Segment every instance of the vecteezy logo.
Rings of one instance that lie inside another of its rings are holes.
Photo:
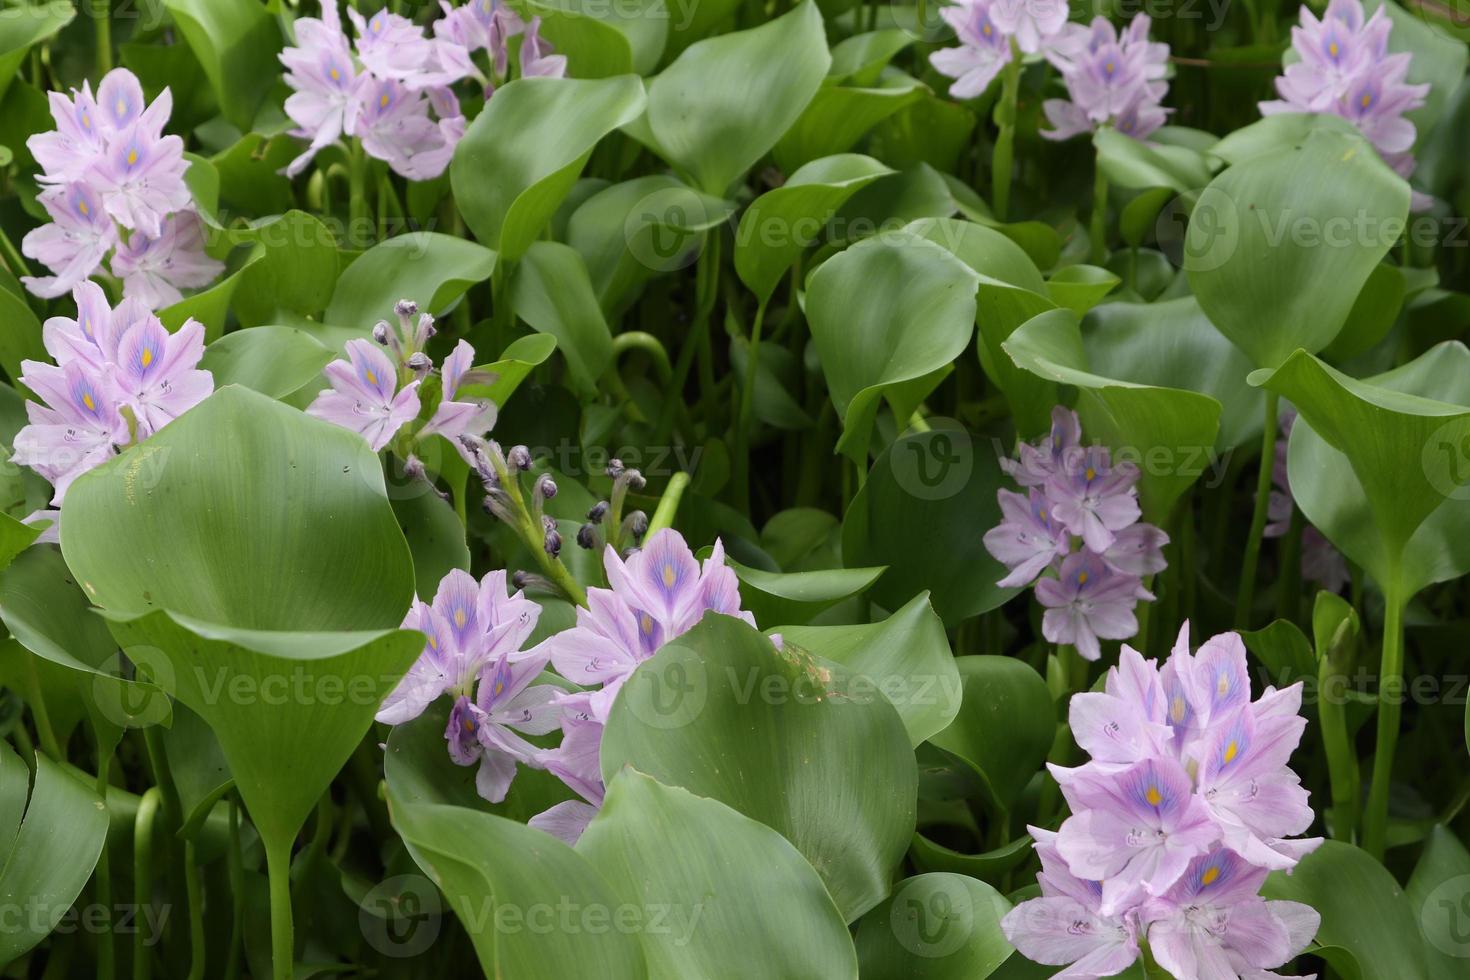
[[[895,442],[890,451],[890,463],[895,479],[901,488],[913,497],[926,500],[946,499],[960,492],[969,481],[973,468],[973,443],[968,432],[956,420],[944,418],[931,418],[931,431],[909,434]]]
[[[441,926],[442,909],[439,892],[429,880],[421,875],[407,874],[386,879],[368,892],[360,902],[359,925],[368,944],[383,955],[396,958],[406,958],[418,955],[428,949],[438,936]]]
[[[94,702],[103,716],[118,726],[140,728],[162,723],[172,716],[170,697],[175,693],[175,676],[171,660],[163,651],[151,646],[133,646],[123,653],[115,653],[99,667],[92,677],[92,691]]]
[[[712,219],[700,196],[690,189],[682,187],[665,187],[642,198],[628,213],[624,223],[624,239],[630,253],[640,264],[655,272],[670,272],[687,267],[695,262],[702,250],[705,239],[704,230],[708,228]]]
[[[927,958],[942,958],[955,952],[967,941],[973,931],[975,910],[970,891],[957,876],[930,874],[910,879],[894,898],[890,913],[890,927],[899,943],[913,954]]]
[[[1219,268],[1231,259],[1239,245],[1240,233],[1240,219],[1234,200],[1222,190],[1212,186],[1205,188],[1189,213],[1187,228],[1183,237],[1182,266],[1192,271],[1211,271]]]
[[[1446,955],[1457,958],[1470,958],[1470,875],[1460,875],[1443,882],[1428,895],[1420,912],[1421,928],[1430,944]]]
[[[642,664],[628,681],[621,696],[634,716],[650,727],[662,730],[678,729],[692,723],[703,711],[708,695],[707,669],[696,653],[688,648],[671,644],[665,646],[654,659]]]
[[[1433,432],[1423,447],[1421,461],[1426,478],[1435,489],[1445,497],[1456,500],[1470,500],[1470,416],[1460,416],[1450,420]]]

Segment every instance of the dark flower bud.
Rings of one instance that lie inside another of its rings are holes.
[[[375,342],[382,346],[389,346],[391,337],[391,329],[389,325],[386,321],[380,321],[373,327],[372,336]]]
[[[615,479],[619,477],[624,473],[625,469],[624,463],[618,458],[615,457],[609,460],[606,470],[607,475]]]
[[[512,573],[511,580],[513,586],[518,590],[525,589],[531,580],[531,576],[524,570],[518,570]]]
[[[557,530],[557,524],[556,519],[548,515],[542,515],[542,521],[543,529],[549,533]]]
[[[636,538],[640,538],[647,532],[649,525],[649,519],[646,513],[640,510],[632,512],[625,520],[625,525],[629,534]]]
[[[408,368],[418,374],[423,374],[429,371],[433,366],[431,359],[423,351],[419,351],[412,354],[408,359],[406,363]]]
[[[634,490],[642,490],[646,485],[646,481],[641,472],[635,469],[625,471],[621,478],[627,486]]]
[[[523,445],[512,446],[506,455],[507,465],[513,472],[530,469],[532,463],[532,458],[529,449]]]
[[[399,317],[406,320],[415,317],[418,313],[419,308],[414,301],[407,299],[402,299],[395,304],[394,309],[395,314]]]
[[[607,501],[598,501],[587,513],[587,520],[594,523],[602,522],[608,512],[610,506]]]
[[[558,491],[558,487],[552,478],[548,474],[544,474],[538,478],[535,488],[535,491],[542,499],[549,500],[555,497]]]
[[[597,536],[597,526],[594,524],[584,524],[579,528],[576,540],[578,545],[585,550],[592,550],[596,549],[598,543]]]
[[[560,534],[554,530],[549,530],[546,534],[544,540],[544,548],[547,554],[554,558],[558,557],[562,546],[562,540]]]

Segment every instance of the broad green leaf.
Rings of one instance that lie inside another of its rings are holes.
[[[1430,832],[1423,852],[1406,887],[1406,898],[1422,930],[1429,969],[1428,980],[1454,980],[1463,975],[1466,957],[1470,957],[1470,937],[1465,934],[1464,920],[1470,897],[1470,852],[1449,828],[1438,824]]]
[[[537,331],[553,336],[566,359],[573,383],[585,392],[594,393],[599,379],[612,359],[612,339],[581,255],[571,247],[558,242],[539,241],[532,244],[515,268],[511,278],[510,296],[516,315]]]
[[[794,651],[777,651],[768,639],[738,620],[712,614],[643,663],[624,686],[612,710],[601,748],[602,773],[609,783],[626,766],[726,804],[782,833],[816,868],[847,922],[882,900],[914,830],[917,778],[908,737],[898,714],[885,699],[866,691],[848,697],[846,676]]]
[[[793,172],[782,186],[767,192],[753,201],[743,214],[735,237],[734,264],[743,283],[761,300],[768,300],[782,278],[806,248],[818,242],[829,220],[850,196],[892,170],[876,160],[857,154],[838,154],[811,161]]]
[[[820,877],[797,849],[777,832],[718,801],[697,796],[629,769],[610,782],[605,803],[575,847],[625,901],[647,908],[668,909],[671,929],[640,932],[651,975],[670,977],[714,977],[728,974],[736,962],[742,975],[765,977],[857,977],[858,966],[851,937]]]
[[[918,596],[879,623],[829,626],[779,626],[784,643],[792,644],[823,660],[839,664],[851,677],[863,679],[893,704],[903,719],[912,745],[917,746],[948,726],[959,710],[961,695],[960,679],[943,624],[930,605],[927,596]]]
[[[1470,547],[1465,529],[1470,525],[1470,397],[1470,351],[1458,342],[1441,343],[1404,366],[1366,381],[1351,378],[1302,351],[1291,357],[1275,372],[1255,372],[1251,380],[1288,397],[1301,414],[1291,436],[1288,463],[1293,492],[1304,516],[1351,559],[1364,567],[1385,590],[1399,590],[1404,599],[1431,583],[1457,577],[1470,571]]]
[[[843,600],[862,593],[882,574],[883,568],[834,569],[792,572],[775,572],[746,566],[732,560],[727,560],[739,578],[743,608],[754,615],[758,623],[783,626],[807,623],[817,614]]]
[[[233,386],[219,391],[144,442],[77,479],[68,492],[61,544],[68,564],[91,601],[114,612],[139,613],[158,608],[213,623],[249,629],[302,631],[389,628],[399,625],[414,591],[409,553],[386,498],[380,464],[360,435],[308,416],[256,392]]]
[[[1125,243],[1136,249],[1156,232],[1158,217],[1163,208],[1176,198],[1176,193],[1171,188],[1161,187],[1142,191],[1125,204],[1119,216],[1119,231]]]
[[[1300,628],[1288,620],[1277,619],[1261,630],[1239,632],[1248,649],[1270,672],[1265,682],[1282,690],[1301,679],[1314,684],[1318,674],[1318,665],[1312,644]]]
[[[1401,233],[1408,212],[1409,188],[1363,139],[1318,129],[1301,144],[1256,156],[1227,169],[1203,191],[1191,214],[1185,241],[1185,266],[1191,286],[1207,316],[1257,367],[1276,368],[1297,348],[1320,352],[1338,335],[1364,283]]]
[[[185,298],[178,303],[158,311],[159,320],[171,331],[175,332],[191,318],[205,327],[205,344],[211,344],[223,336],[234,296],[252,266],[264,258],[257,253],[247,260],[245,265],[207,289]]]
[[[216,804],[235,784],[219,741],[203,718],[186,707],[174,705],[172,723],[162,734],[162,742],[171,774],[180,799],[183,818],[182,835],[193,836],[201,828]]]
[[[249,132],[257,112],[281,73],[277,55],[282,46],[281,30],[275,18],[257,0],[164,0],[164,4],[207,76],[226,117],[239,129]]]
[[[825,85],[818,90],[801,114],[776,144],[773,151],[777,165],[784,171],[792,172],[807,163],[831,154],[842,153],[852,148],[873,126],[928,94],[928,90],[917,79],[891,68],[876,84],[868,87],[850,87],[842,85]]]
[[[1097,166],[1101,167],[1110,185],[1133,190],[1146,190],[1152,188],[1168,188],[1180,194],[1201,189],[1210,182],[1212,174],[1205,155],[1187,147],[1140,141],[1109,127],[1104,127],[1092,134],[1097,156]]]
[[[466,531],[450,503],[441,498],[432,486],[425,481],[419,480],[395,492],[392,502],[393,510],[411,550],[415,572],[416,591],[419,596],[434,596],[441,580],[451,569],[470,570],[470,554],[466,542]]]
[[[8,743],[0,744],[0,803],[3,810],[3,868],[0,872],[0,903],[18,913],[0,934],[0,962],[10,963],[42,940],[60,923],[90,878],[107,836],[108,812],[101,798],[77,777],[44,755],[37,754],[34,784],[26,803],[27,782],[31,778],[26,766]],[[20,818],[20,807],[24,805],[24,820]]]
[[[1002,346],[1018,365],[1044,378],[1079,389],[1077,409],[1087,437],[1109,447],[1114,460],[1132,462],[1140,471],[1139,493],[1145,514],[1151,521],[1164,523],[1178,497],[1206,471],[1219,433],[1221,405],[1214,397],[1196,392],[1107,377],[1089,370],[1088,354],[1077,317],[1068,310],[1059,310],[1041,314],[1018,329]],[[1168,331],[1169,323],[1146,315],[1140,319],[1115,324],[1120,328],[1096,346],[1117,346],[1119,337],[1129,347],[1117,366],[1136,370],[1151,360],[1165,378],[1170,366],[1196,371],[1211,365],[1193,360],[1185,333]],[[1180,382],[1187,376],[1176,372],[1171,379]]]
[[[35,526],[23,523],[7,514],[0,512],[0,571],[10,564],[14,559],[32,545],[44,530],[44,525]]]
[[[860,86],[873,84],[894,56],[915,42],[915,37],[905,29],[885,28],[848,37],[832,46],[828,82],[834,84],[849,83]]]
[[[933,842],[921,833],[916,833],[911,846],[910,856],[916,867],[925,872],[954,872],[998,884],[1002,882],[1006,874],[1026,862],[1033,852],[1033,842],[1029,836],[1023,835],[993,850],[980,854],[965,854]]]
[[[969,764],[982,779],[991,803],[1002,811],[1009,810],[1031,778],[1042,768],[1056,733],[1056,710],[1045,680],[1024,661],[1000,656],[968,656],[955,659],[963,685],[963,700],[953,723],[930,739],[930,743]]]
[[[0,290],[0,321],[4,322],[5,328],[0,331],[0,365],[11,382],[18,385],[22,371],[21,362],[28,359],[50,363],[50,357],[43,344],[41,323],[26,301],[7,290]]]
[[[498,360],[480,367],[495,376],[496,381],[483,385],[465,385],[461,387],[459,398],[487,398],[498,406],[503,406],[534,368],[544,363],[557,348],[556,339],[549,334],[532,334],[517,339],[505,348]]]
[[[806,0],[788,13],[755,28],[712,37],[689,46],[648,86],[647,124],[661,154],[706,193],[721,196],[761,158],[793,124],[820,87],[831,61],[821,15],[813,0]]]
[[[956,201],[944,176],[925,163],[912,168],[884,175],[856,192],[841,206],[828,223],[826,234],[830,245],[840,246],[894,230],[921,219],[950,217],[957,211]]]
[[[232,628],[161,610],[139,615],[109,611],[107,624],[129,658],[211,727],[252,820],[267,844],[287,846],[367,732],[383,699],[422,650],[423,634],[408,629],[361,632],[281,632]]]
[[[1053,300],[1061,307],[1083,316],[1094,307],[1121,282],[1121,278],[1110,270],[1088,265],[1069,265],[1057,271],[1047,283],[1047,290]]]
[[[625,75],[604,79],[521,78],[498,90],[457,146],[450,169],[456,205],[478,239],[508,261],[517,261],[540,233],[572,187],[596,144],[609,132],[639,116],[645,105],[644,85],[636,76]]]
[[[1013,952],[999,924],[1012,905],[989,884],[961,874],[931,873],[911,877],[898,884],[891,898],[864,916],[858,927],[856,942],[864,980],[982,980],[992,974]]]
[[[205,351],[199,367],[212,372],[216,387],[234,384],[247,387],[273,398],[285,398],[317,378],[325,365],[333,359],[335,353],[306,331],[286,326],[260,326],[230,333],[210,344]]]
[[[379,320],[392,320],[394,304],[403,299],[411,299],[427,312],[438,314],[459,299],[471,286],[489,279],[495,269],[496,254],[483,246],[445,234],[422,232],[395,237],[377,245],[358,257],[342,272],[325,313],[326,323],[360,330],[365,337]]]
[[[871,598],[885,608],[898,609],[925,591],[947,627],[1001,605],[1020,590],[995,585],[1007,572],[984,548],[983,531],[1000,522],[996,490],[1009,484],[1003,477],[994,451],[961,428],[944,427],[900,436],[879,456],[844,517],[842,532],[843,561],[856,566],[885,566],[889,568],[870,591]]]
[[[248,237],[254,244],[253,254],[259,258],[242,271],[238,289],[234,293],[232,306],[243,325],[252,326],[280,322],[291,314],[316,316],[328,307],[341,265],[341,260],[332,231],[318,217],[293,209],[276,219],[257,224],[250,229]]]
[[[1324,357],[1338,363],[1357,356],[1371,349],[1383,339],[1396,323],[1406,297],[1406,282],[1404,274],[1398,267],[1385,262],[1375,267],[1360,292],[1341,331],[1331,344],[1322,352]]]
[[[528,7],[543,18],[542,32],[557,51],[568,55],[569,73],[575,77],[603,77],[630,72],[646,76],[654,71],[666,45],[670,19],[680,10],[670,11],[665,0],[640,0],[610,5],[582,0],[536,0]],[[612,68],[625,62],[626,66],[616,70]]]
[[[1337,840],[1327,840],[1314,852],[1303,858],[1290,875],[1273,874],[1261,891],[1268,900],[1293,900],[1312,906],[1322,916],[1317,938],[1320,948],[1311,951],[1327,960],[1347,980],[1374,980],[1381,977],[1427,977],[1425,950],[1414,911],[1394,877],[1364,850]]]
[[[1209,149],[1209,153],[1232,165],[1272,152],[1301,146],[1314,133],[1324,131],[1351,137],[1360,134],[1352,122],[1331,114],[1311,114],[1284,113],[1270,115],[1230,133]]]
[[[808,281],[806,311],[819,359],[844,430],[837,449],[859,463],[865,462],[873,424],[882,400],[887,399],[900,423],[906,423],[920,402],[932,391],[967,345],[973,330],[978,275],[954,256],[925,239],[905,234],[891,234],[863,241],[824,263]]]
[[[656,926],[650,917],[659,912],[638,907],[635,927],[616,928],[616,916],[626,901],[583,856],[548,834],[510,820],[458,806],[410,803],[390,792],[389,803],[393,824],[421,868],[435,881],[473,940],[480,967],[486,976],[552,980],[592,974],[607,980],[641,980],[649,976],[638,933]],[[581,928],[582,912],[603,909],[608,928]],[[569,927],[559,926],[557,909],[566,907],[572,901],[579,911]],[[541,923],[556,931],[553,938],[546,935]]]
[[[54,0],[54,2],[31,5],[9,6],[0,13],[0,99],[2,99],[23,63],[32,45],[52,37],[73,20],[77,13],[74,4],[65,0]]]

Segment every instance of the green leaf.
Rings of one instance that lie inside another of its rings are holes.
[[[1315,133],[1323,131],[1349,137],[1361,136],[1353,122],[1331,114],[1312,114],[1282,113],[1268,116],[1232,132],[1209,149],[1209,153],[1233,165],[1267,154],[1290,148],[1298,148]]]
[[[1134,197],[1124,206],[1119,217],[1119,229],[1124,242],[1135,249],[1143,244],[1156,229],[1158,217],[1163,208],[1177,197],[1171,188],[1163,187],[1145,190]]]
[[[571,247],[558,242],[539,241],[532,244],[512,274],[510,288],[511,303],[517,315],[535,330],[553,336],[566,359],[573,383],[587,393],[595,393],[597,382],[612,360],[612,339],[581,255]]]
[[[609,75],[631,73],[646,75],[654,71],[666,45],[671,14],[665,0],[645,0],[609,5],[583,0],[537,0],[528,7],[543,18],[542,32],[556,51],[568,55],[569,73],[574,77],[605,77]]]
[[[733,560],[726,560],[739,577],[743,608],[753,614],[757,622],[782,626],[806,623],[821,612],[841,601],[864,592],[883,572],[882,568],[833,569],[791,572],[776,572],[745,566]]]
[[[131,613],[162,609],[210,622],[251,629],[308,631],[397,627],[414,593],[410,555],[389,506],[377,457],[358,434],[308,416],[256,392],[232,386],[219,391],[144,442],[79,478],[68,491],[61,543],[67,562],[89,598],[108,610]]]
[[[554,837],[511,820],[457,806],[408,803],[390,791],[389,802],[393,823],[416,861],[442,891],[474,942],[480,966],[486,976],[552,980],[592,974],[607,980],[641,980],[648,976],[641,942],[631,928],[615,928],[624,900],[584,857]],[[572,901],[579,910],[571,928],[557,928],[557,911]],[[603,915],[610,928],[579,928],[583,911]],[[641,917],[659,914],[639,907],[638,932],[655,925]],[[542,925],[549,914],[556,941],[548,942]]]
[[[886,28],[847,37],[832,47],[828,81],[834,84],[849,83],[860,86],[870,85],[876,82],[882,71],[897,54],[914,43],[916,38],[905,29]]]
[[[1314,852],[1303,858],[1290,875],[1273,874],[1261,891],[1267,899],[1297,901],[1312,906],[1323,918],[1316,938],[1321,948],[1312,951],[1325,959],[1348,980],[1374,980],[1381,977],[1426,977],[1426,956],[1414,912],[1394,877],[1364,850],[1336,840],[1327,840]]]
[[[1439,824],[1430,830],[1423,852],[1406,887],[1406,897],[1410,907],[1416,914],[1425,943],[1429,969],[1428,980],[1454,980],[1463,975],[1465,958],[1470,954],[1470,938],[1464,933],[1464,917],[1470,895],[1470,852],[1449,828]]]
[[[1323,352],[1323,356],[1339,363],[1364,353],[1379,343],[1395,325],[1406,298],[1406,283],[1404,274],[1397,267],[1385,262],[1374,268],[1353,305],[1341,332]]]
[[[1318,665],[1312,644],[1297,626],[1288,620],[1275,620],[1265,628],[1254,631],[1241,631],[1240,635],[1250,652],[1266,666],[1270,673],[1267,683],[1281,689],[1303,679],[1314,684],[1318,674]]]
[[[101,798],[78,778],[44,755],[36,754],[35,780],[27,806],[26,795],[29,773],[25,764],[8,743],[0,744],[0,839],[5,844],[3,866],[0,872],[0,904],[21,913],[0,932],[0,962],[10,963],[41,941],[61,922],[93,872],[107,835],[109,813]]]
[[[741,280],[761,301],[768,300],[782,278],[806,248],[818,242],[828,221],[851,195],[892,170],[878,161],[858,154],[840,154],[810,161],[795,171],[782,186],[767,192],[754,200],[743,214],[735,237],[734,263]]]
[[[517,261],[541,232],[575,182],[596,144],[609,132],[639,116],[646,104],[642,82],[634,75],[602,79],[521,78],[499,89],[456,147],[450,170],[456,205],[479,240],[508,261]]]
[[[977,855],[965,854],[933,842],[921,833],[916,833],[912,842],[910,855],[916,867],[925,872],[954,872],[998,884],[1002,882],[1005,875],[1027,861],[1033,851],[1031,837],[1023,835],[993,850]]]
[[[172,723],[161,735],[170,771],[180,798],[183,820],[180,832],[185,836],[192,836],[200,830],[218,801],[234,787],[234,780],[218,740],[203,718],[185,707],[175,704]]]
[[[52,37],[73,20],[76,13],[74,5],[66,0],[55,0],[55,2],[7,8],[0,16],[0,100],[4,97],[12,81],[23,64],[31,46]]]
[[[13,383],[19,384],[19,378],[22,372],[21,361],[29,359],[50,363],[50,357],[43,344],[41,323],[24,299],[6,290],[0,290],[0,321],[5,322],[5,328],[0,331],[0,365]]]
[[[470,558],[465,529],[451,505],[437,494],[428,483],[418,480],[395,495],[392,501],[393,510],[412,553],[415,572],[416,594],[428,597],[436,593],[440,581],[451,569],[470,570]]]
[[[548,334],[532,334],[517,339],[505,348],[499,359],[481,368],[497,377],[494,382],[484,385],[463,385],[460,390],[460,398],[485,398],[502,407],[534,368],[544,363],[557,348],[556,339]]]
[[[1276,368],[1297,348],[1320,352],[1338,335],[1364,283],[1401,234],[1408,213],[1409,188],[1363,139],[1318,129],[1299,146],[1269,152],[1230,167],[1205,188],[1191,214],[1185,242],[1185,266],[1191,287],[1208,317],[1259,367]]]
[[[609,718],[601,749],[602,773],[609,783],[626,766],[726,804],[782,833],[817,869],[846,921],[851,921],[885,896],[914,829],[917,777],[909,741],[899,715],[885,699],[866,692],[848,698],[846,677],[794,651],[776,651],[767,638],[738,620],[712,614],[640,665],[621,691]]]
[[[1203,188],[1210,182],[1212,174],[1205,155],[1188,147],[1140,141],[1105,126],[1092,135],[1097,154],[1097,161],[1110,185],[1135,190],[1167,187],[1178,194]]]
[[[254,254],[241,268],[209,288],[183,299],[178,303],[157,312],[160,320],[170,331],[177,332],[190,318],[199,321],[205,328],[205,344],[211,344],[223,336],[234,296],[250,268],[261,260],[262,256]]]
[[[1301,414],[1290,441],[1288,465],[1296,500],[1305,517],[1356,563],[1364,567],[1385,590],[1400,589],[1405,598],[1431,583],[1457,577],[1470,571],[1469,493],[1470,401],[1470,350],[1456,341],[1436,346],[1406,365],[1365,381],[1351,378],[1304,352],[1296,353],[1275,372],[1255,372],[1251,380],[1289,398]]]
[[[1221,404],[1211,396],[1178,388],[1156,386],[1102,376],[1091,372],[1078,318],[1068,310],[1059,310],[1041,314],[1018,329],[1002,346],[1018,365],[1046,379],[1077,387],[1079,394],[1077,408],[1087,440],[1097,440],[1110,449],[1114,460],[1134,463],[1140,471],[1139,494],[1147,519],[1163,524],[1177,499],[1205,472],[1219,432]],[[1139,364],[1177,358],[1174,362],[1194,372],[1214,365],[1191,360],[1192,351],[1179,341],[1188,339],[1182,333],[1168,334],[1169,322],[1146,315],[1143,319],[1118,323],[1109,340],[1119,361],[1131,355],[1133,371]],[[1116,351],[1119,337],[1129,346],[1126,352]]]
[[[623,900],[645,908],[666,909],[672,928],[640,932],[651,975],[667,977],[711,977],[726,974],[735,962],[743,975],[766,977],[857,977],[857,962],[850,935],[821,879],[800,852],[777,832],[717,801],[662,784],[635,770],[626,770],[610,783],[605,803],[577,843],[576,850],[596,868]]]
[[[661,156],[692,178],[692,182],[706,193],[721,196],[761,158],[794,123],[820,87],[831,61],[820,11],[812,0],[806,0],[793,10],[758,27],[706,39],[689,46],[648,86],[647,123]]]
[[[904,721],[912,745],[917,746],[948,726],[959,710],[961,695],[960,679],[942,621],[935,613],[926,596],[919,595],[880,623],[827,626],[798,625],[778,627],[784,643],[792,644],[826,661],[837,663],[852,677],[863,679],[892,702]]]
[[[819,360],[844,429],[837,448],[859,464],[866,461],[871,431],[881,400],[887,399],[900,423],[906,423],[920,402],[933,390],[968,344],[973,328],[978,275],[951,254],[923,238],[900,233],[865,240],[827,261],[809,278],[806,310]]]
[[[1121,278],[1110,270],[1088,265],[1069,265],[1057,271],[1047,283],[1047,289],[1054,301],[1061,307],[1083,316],[1094,307],[1121,282]]]
[[[856,942],[864,980],[982,980],[992,974],[1014,951],[1001,930],[1000,922],[1012,905],[990,885],[960,874],[932,873],[908,878],[897,886],[892,897],[866,915],[859,924]]]
[[[310,334],[300,329],[282,326],[260,326],[230,333],[210,344],[205,351],[199,367],[212,372],[216,388],[232,384],[244,386],[276,399],[285,398],[317,378],[325,365],[333,359],[334,353]]]
[[[959,712],[947,728],[930,739],[930,743],[969,764],[982,779],[992,805],[1008,811],[1023,789],[1044,763],[1056,733],[1056,713],[1051,694],[1042,676],[1022,660],[997,656],[968,656],[955,659],[963,685],[963,698]]]
[[[266,8],[255,0],[164,0],[164,4],[207,76],[226,118],[241,130],[248,131],[268,93],[279,77],[280,67],[276,57],[282,46],[280,27]]]
[[[247,238],[255,243],[253,253],[258,259],[242,270],[239,289],[233,296],[233,308],[244,326],[254,326],[278,322],[292,314],[315,316],[325,309],[332,297],[342,263],[331,231],[318,217],[293,209],[277,219],[271,219],[251,227]]]
[[[936,611],[948,627],[999,606],[1020,591],[1015,588],[1001,589],[996,584],[1007,572],[985,549],[981,531],[1000,522],[996,490],[1005,485],[996,455],[962,429],[945,427],[900,436],[879,456],[843,518],[842,553],[845,562],[858,566],[888,566],[888,570],[870,590],[872,600],[888,609],[897,609],[927,590]],[[934,541],[944,541],[944,548],[934,548]]]
[[[365,337],[377,322],[392,316],[394,304],[403,299],[411,299],[427,312],[439,314],[462,296],[471,286],[489,279],[495,269],[496,254],[483,246],[451,236],[428,231],[399,236],[380,243],[358,257],[342,272],[325,313],[326,323],[360,330]]]
[[[928,89],[916,79],[891,68],[878,83],[870,87],[851,87],[840,85],[825,85],[818,90],[801,114],[776,144],[773,151],[777,165],[785,172],[792,172],[807,163],[828,155],[847,151],[878,123],[928,95]]]

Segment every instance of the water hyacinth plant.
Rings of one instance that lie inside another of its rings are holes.
[[[484,977],[1241,980],[1447,980],[1468,970],[1470,724],[1463,689],[1470,555],[1470,162],[1470,31],[1443,5],[1395,1],[1083,8],[1053,0],[571,4],[524,0],[0,0],[0,641],[0,978]]]

